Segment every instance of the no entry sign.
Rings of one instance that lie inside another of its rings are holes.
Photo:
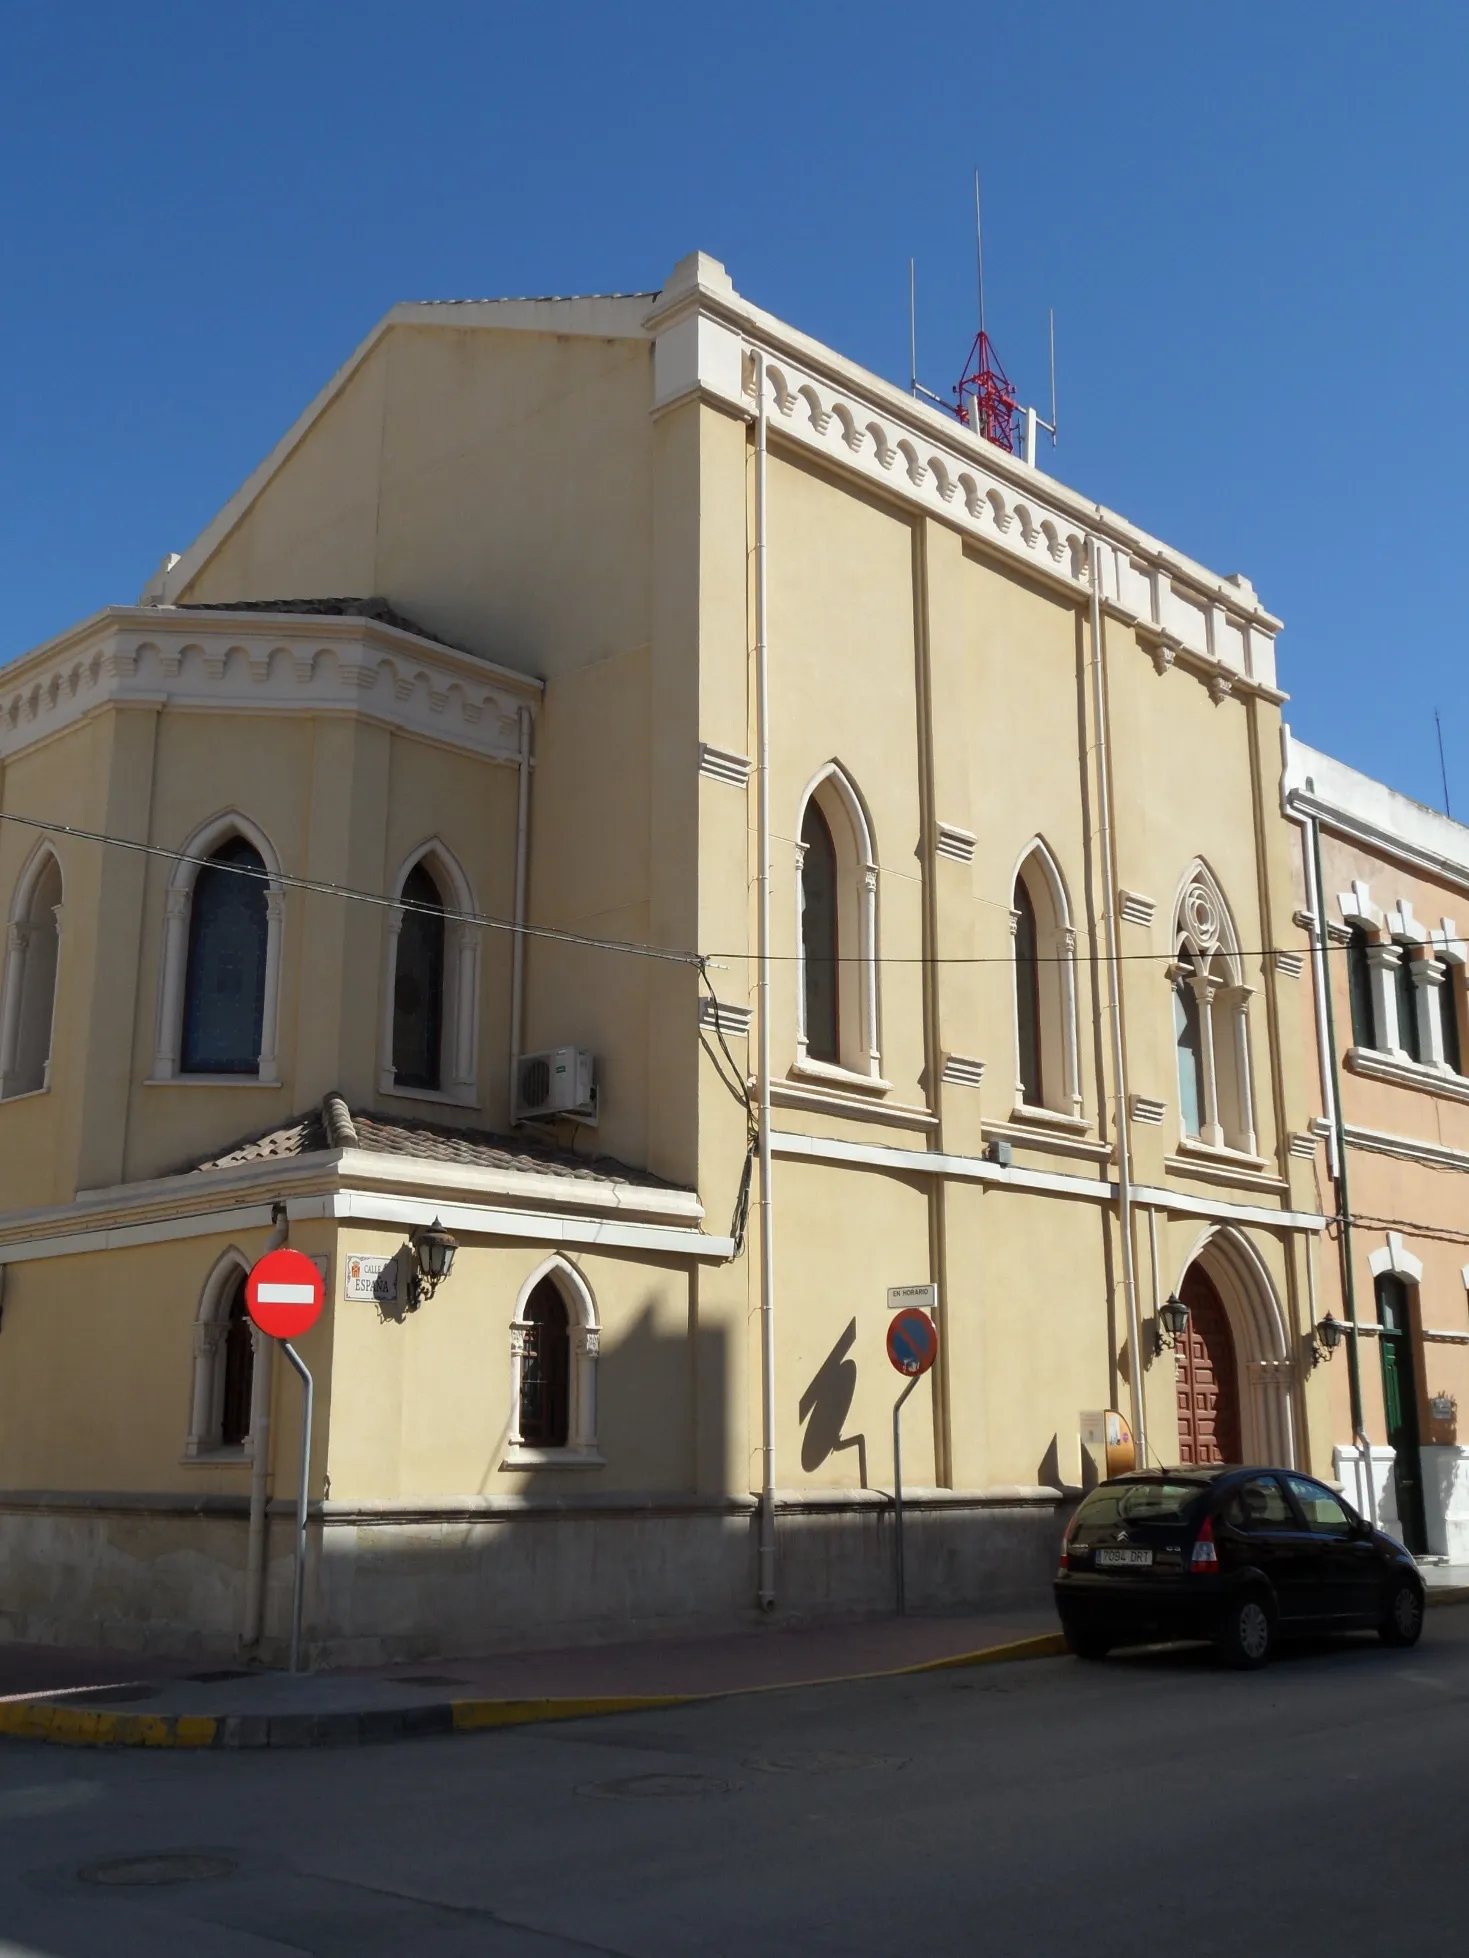
[[[304,1253],[286,1246],[266,1253],[252,1268],[246,1280],[245,1297],[250,1317],[264,1333],[287,1341],[307,1331],[322,1311],[324,1286],[318,1268]]]
[[[898,1372],[911,1377],[923,1374],[933,1365],[938,1353],[938,1337],[936,1327],[925,1311],[910,1307],[898,1313],[890,1323],[887,1336],[887,1350],[891,1363]]]

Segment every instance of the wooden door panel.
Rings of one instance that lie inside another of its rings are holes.
[[[1189,1308],[1189,1323],[1176,1351],[1180,1462],[1193,1465],[1241,1461],[1241,1446],[1236,1363],[1233,1340],[1223,1305],[1213,1284],[1199,1267],[1193,1266],[1185,1277],[1181,1296]]]

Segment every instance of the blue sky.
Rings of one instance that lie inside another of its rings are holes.
[[[988,325],[1024,395],[1044,392],[1046,307],[1056,307],[1062,430],[1054,471],[1221,572],[1244,570],[1287,626],[1280,653],[1296,732],[1426,800],[1441,803],[1432,709],[1442,708],[1455,813],[1469,817],[1469,721],[1460,590],[1469,524],[1466,219],[1469,13],[1447,5],[1283,4],[996,7],[468,5],[446,0],[103,6],[9,6],[0,31],[0,232],[6,270],[0,403],[0,550],[6,658],[107,601],[131,601],[165,550],[183,548],[383,310],[399,298],[651,288],[696,244],[724,259],[743,292],[899,382],[907,379],[907,259],[918,259],[921,371],[940,390],[956,379],[973,329],[971,170],[984,171]]]

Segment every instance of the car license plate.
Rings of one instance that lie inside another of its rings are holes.
[[[1095,1561],[1098,1566],[1129,1567],[1147,1567],[1153,1564],[1153,1553],[1150,1549],[1134,1548],[1098,1548],[1095,1552]]]

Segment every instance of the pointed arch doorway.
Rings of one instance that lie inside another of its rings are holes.
[[[1188,1310],[1188,1325],[1175,1350],[1178,1403],[1179,1460],[1181,1464],[1239,1463],[1243,1458],[1238,1356],[1227,1312],[1217,1287],[1201,1263],[1195,1261],[1185,1274],[1179,1293]]]

